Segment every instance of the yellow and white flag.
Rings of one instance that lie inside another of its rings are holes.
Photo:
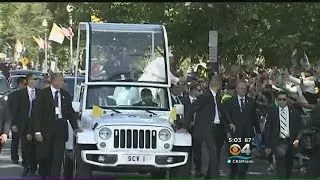
[[[62,44],[64,40],[65,36],[63,30],[55,23],[53,23],[52,29],[49,36],[49,40],[52,41],[56,42],[60,44]]]
[[[171,111],[170,110],[170,115],[169,115],[171,120],[176,121],[177,117],[176,119],[176,115],[177,111],[176,113],[176,107],[173,107]]]
[[[91,22],[98,23],[104,22],[103,21],[103,19],[98,17],[99,16],[94,15],[91,15]]]
[[[92,109],[92,114],[93,118],[97,118],[102,116],[103,114],[103,109],[98,106],[94,105]]]
[[[40,48],[41,45],[40,42],[40,39],[34,36],[33,37],[33,38]]]

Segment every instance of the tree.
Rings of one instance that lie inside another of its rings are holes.
[[[0,11],[2,19],[0,22],[1,27],[0,35],[2,39],[13,47],[14,47],[16,42],[20,40],[28,50],[27,56],[33,61],[38,60],[37,50],[37,46],[32,37],[37,35],[44,36],[44,30],[42,24],[43,19],[47,19],[51,23],[51,14],[47,11],[45,3],[2,3],[0,6]]]

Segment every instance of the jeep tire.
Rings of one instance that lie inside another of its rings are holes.
[[[191,148],[189,147],[185,147],[183,151],[185,152],[189,152],[187,163],[181,166],[175,167],[170,169],[169,178],[172,179],[182,179],[191,178],[192,161],[192,158],[190,156],[190,152]]]
[[[90,149],[90,145],[83,145],[77,144],[74,146],[73,159],[73,177],[76,178],[88,178],[92,176],[92,167],[91,165],[86,163],[82,161],[81,155],[81,151]]]
[[[163,170],[152,171],[150,174],[152,179],[165,179],[167,174],[167,169],[163,169]]]

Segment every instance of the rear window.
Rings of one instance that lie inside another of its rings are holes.
[[[9,91],[10,90],[9,86],[5,77],[1,77],[0,80],[0,93],[5,93]]]
[[[15,77],[11,77],[10,84],[10,88],[13,89],[17,89],[18,86],[17,83],[18,78],[22,76],[13,76]],[[42,88],[43,86],[43,77],[38,77],[38,83],[36,87],[37,88]]]
[[[65,78],[64,89],[65,90],[72,96],[73,96],[74,92],[74,88],[75,78]],[[80,84],[84,82],[84,78],[78,78],[77,85],[82,85]]]

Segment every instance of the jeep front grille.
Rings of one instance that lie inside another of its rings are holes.
[[[131,148],[138,149],[136,148],[143,149],[156,149],[157,147],[157,131],[155,130],[146,130],[128,129],[115,129],[114,132],[114,148]]]

